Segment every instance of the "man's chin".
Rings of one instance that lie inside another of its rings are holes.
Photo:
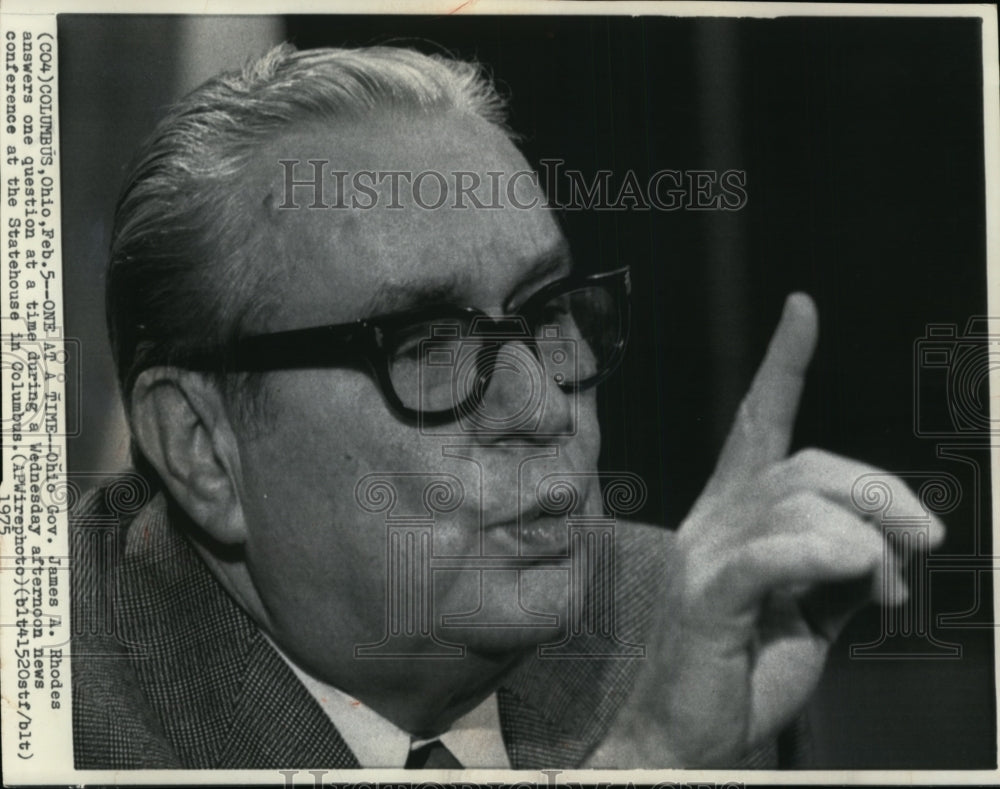
[[[462,572],[460,579],[453,579],[436,617],[436,635],[443,641],[462,646],[475,652],[492,654],[520,652],[560,641],[568,631],[568,570],[564,567],[541,565],[536,568],[520,570],[493,570],[482,572]]]
[[[564,633],[563,628],[527,628],[511,627],[502,629],[496,628],[456,628],[442,629],[441,637],[451,643],[462,646],[470,654],[499,658],[530,653],[540,646],[546,644],[559,643]]]

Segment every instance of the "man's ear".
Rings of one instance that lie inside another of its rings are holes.
[[[241,482],[238,447],[221,392],[204,374],[171,367],[154,367],[141,372],[131,392],[131,419],[134,436],[143,454],[156,470],[172,496],[197,525],[218,542],[228,545],[240,544],[245,539],[245,524],[240,495]]]

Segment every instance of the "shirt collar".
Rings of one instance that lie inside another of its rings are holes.
[[[476,707],[454,723],[449,730],[442,734],[439,739],[464,767],[511,769],[510,761],[503,741],[496,693],[493,693]],[[413,741],[412,747],[418,747],[428,741]]]
[[[510,769],[510,761],[502,738],[497,698],[495,692],[456,722],[438,738],[417,739],[350,695],[307,674],[275,647],[298,678],[324,711],[363,768],[403,768],[411,750],[435,739],[439,739],[464,767]]]

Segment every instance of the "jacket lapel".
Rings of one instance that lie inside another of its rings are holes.
[[[194,768],[282,768],[291,766],[358,767],[357,761],[329,719],[255,625],[218,584],[188,542],[168,522],[167,507],[161,495],[139,514],[129,529],[121,575],[119,625],[131,645],[130,654],[143,691],[155,709],[166,734],[184,765]]]

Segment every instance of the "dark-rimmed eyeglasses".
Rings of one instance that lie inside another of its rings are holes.
[[[608,377],[621,360],[628,339],[630,282],[628,266],[608,272],[585,276],[573,275],[551,282],[529,297],[512,315],[494,319],[477,308],[446,305],[426,306],[335,325],[327,325],[247,336],[223,352],[196,354],[180,364],[190,369],[224,372],[256,372],[355,365],[363,361],[378,383],[388,404],[400,417],[430,425],[455,421],[478,410],[498,369],[514,375],[525,375],[524,384],[539,385],[547,376],[564,392],[579,392],[595,386]]]

